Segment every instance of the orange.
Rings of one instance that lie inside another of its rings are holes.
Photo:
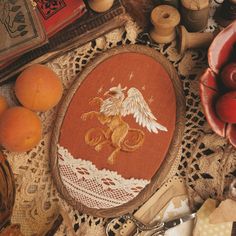
[[[42,134],[42,127],[41,122],[37,114],[26,108],[17,106],[10,108],[4,112],[0,118],[0,144],[8,150],[15,152],[22,152],[27,151],[31,149],[38,144],[41,138]]]
[[[39,64],[35,64],[30,66],[21,73],[17,79],[15,85],[15,92],[16,96],[21,104],[26,107],[34,111],[46,111],[57,105],[61,98],[63,90],[62,84],[59,78],[54,71],[47,67]]]
[[[8,108],[8,104],[5,98],[6,97],[4,97],[0,95],[0,117],[2,113]]]

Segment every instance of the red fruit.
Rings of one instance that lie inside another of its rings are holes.
[[[231,63],[227,65],[226,65],[222,71],[221,76],[222,80],[226,87],[230,88],[231,89],[236,89],[236,63]]]
[[[215,102],[218,97],[220,92],[218,87],[217,86],[217,81],[214,74],[211,69],[208,68],[202,75],[200,79],[200,94],[201,100],[206,117],[209,124],[214,131],[215,132],[219,135],[223,137],[225,136],[226,124],[226,123],[221,120],[216,113],[215,106]]]
[[[220,97],[216,103],[216,111],[220,119],[225,122],[230,123],[236,123],[236,91],[231,91],[233,92],[229,92]]]

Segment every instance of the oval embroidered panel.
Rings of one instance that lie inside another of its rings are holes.
[[[56,124],[53,141],[53,161],[52,165],[56,172],[56,182],[65,198],[69,198],[89,209],[107,209],[118,208],[130,202],[139,196],[148,185],[152,185],[158,170],[164,168],[163,163],[169,153],[176,130],[177,111],[176,86],[173,82],[174,69],[170,66],[168,61],[152,49],[147,49],[142,46],[130,46],[117,50],[112,50],[100,57],[92,63],[76,78],[76,82],[69,92],[61,106]]]

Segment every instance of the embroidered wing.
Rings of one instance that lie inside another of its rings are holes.
[[[126,116],[127,115],[132,114],[136,121],[140,126],[145,127],[151,132],[158,133],[158,130],[167,131],[167,128],[158,123],[156,118],[152,113],[148,105],[145,101],[140,91],[133,87],[128,90],[128,97],[123,101],[122,108],[122,113],[121,111],[122,116]]]

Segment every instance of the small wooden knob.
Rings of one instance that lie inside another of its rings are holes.
[[[177,30],[178,40],[178,44],[177,44],[179,48],[178,49],[179,53],[182,54],[186,51],[185,50],[193,48],[208,48],[210,45],[215,36],[214,34],[210,32],[196,33],[189,33],[183,25],[180,25]]]
[[[88,4],[90,8],[94,11],[99,13],[104,12],[110,9],[112,6],[114,2],[114,0],[88,0]]]
[[[175,39],[176,36],[175,27],[179,24],[180,20],[180,15],[177,9],[171,6],[167,5],[160,5],[153,9],[152,13],[151,14],[151,21],[154,27],[151,31],[150,34],[151,38],[157,43],[168,43]]]

